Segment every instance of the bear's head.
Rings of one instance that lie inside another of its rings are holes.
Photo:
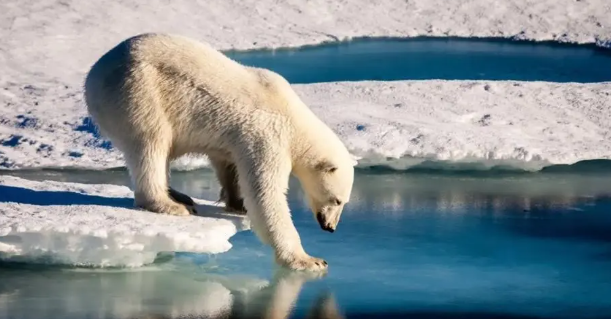
[[[354,177],[354,163],[350,160],[339,161],[327,160],[322,160],[309,169],[311,171],[300,179],[306,195],[310,207],[322,229],[330,232],[334,232],[340,219],[344,206],[350,199]]]

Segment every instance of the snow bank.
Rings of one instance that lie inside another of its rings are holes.
[[[375,5],[366,0],[346,1],[319,0],[298,2],[214,0],[203,2],[153,0],[142,6],[133,1],[9,0],[0,3],[0,42],[3,46],[0,71],[0,168],[54,167],[105,168],[123,166],[122,156],[110,148],[111,144],[95,137],[95,129],[86,118],[81,89],[84,76],[94,61],[121,40],[142,32],[172,32],[210,42],[219,49],[242,49],[296,46],[361,37],[393,36],[404,37],[421,36],[501,37],[608,45],[611,41],[611,4],[606,0],[575,1],[571,0],[508,0],[492,4],[486,0],[443,0],[377,1]],[[495,165],[502,162],[537,167],[550,163],[571,163],[581,159],[609,157],[607,113],[609,106],[608,84],[580,85],[574,84],[458,82],[421,82],[335,84],[295,86],[321,117],[336,129],[365,166],[387,163],[399,168],[417,165],[425,159],[458,161],[466,160]],[[173,164],[174,168],[189,169],[208,166],[207,159],[199,157],[185,157]],[[357,124],[367,129],[353,130]]]
[[[449,166],[458,163],[473,163],[484,169],[499,165],[535,171],[551,164],[572,164],[582,160],[597,159],[611,159],[611,82],[586,85],[536,82],[438,81],[402,81],[398,82],[370,82],[315,84],[296,87],[299,93],[316,113],[339,134],[353,154],[359,157],[359,166],[386,165],[399,170],[424,165],[426,160]]]
[[[87,68],[103,53],[124,38],[143,32],[173,32],[207,41],[220,49],[244,49],[290,47],[362,37],[403,37],[426,36],[495,37],[582,43],[594,43],[607,47],[611,41],[611,3],[607,0],[511,0],[491,2],[487,0],[415,0],[405,1],[381,0],[374,3],[368,0],[337,1],[333,0],[291,1],[262,0],[258,1],[223,0],[198,1],[182,0],[173,1],[151,0],[142,5],[138,1],[26,0],[4,0],[0,5],[0,39],[4,49],[0,65],[0,82],[7,81],[28,83],[34,75],[48,79],[73,79],[69,84],[76,85]]]
[[[385,164],[398,170],[423,165],[423,161],[476,163],[484,168],[496,165],[504,165],[531,170],[536,170],[551,164],[572,164],[582,160],[611,158],[611,83],[578,84],[572,83],[470,81],[397,81],[393,82],[353,82],[294,85],[296,90],[318,116],[335,130],[357,158],[360,167]],[[82,99],[81,88],[38,85],[26,88],[12,87],[0,92],[0,166],[7,169],[34,167],[71,167],[101,169],[124,166],[122,155],[96,136],[94,126],[88,121]],[[206,157],[185,157],[172,164],[175,169],[193,169],[209,166]]]
[[[97,185],[51,182],[36,182],[8,176],[0,176],[0,259],[17,261],[34,261],[86,266],[119,266],[136,267],[153,262],[159,252],[181,251],[203,253],[221,253],[231,249],[228,239],[237,232],[248,228],[247,220],[239,217],[224,215],[219,207],[210,202],[198,200],[198,211],[202,216],[179,217],[153,214],[149,212],[133,209],[132,193],[127,187],[108,185]]]

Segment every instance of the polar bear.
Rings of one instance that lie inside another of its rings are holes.
[[[290,269],[319,271],[327,268],[327,261],[306,254],[292,221],[286,195],[291,174],[300,181],[311,209],[322,229],[334,232],[345,204],[350,200],[354,175],[354,162],[345,146],[331,129],[320,120],[302,101],[283,77],[269,70],[241,65],[205,43],[179,35],[148,33],[128,38],[103,55],[91,68],[86,77],[84,94],[88,112],[102,134],[123,154],[132,180],[136,207],[161,214],[186,215],[194,211],[192,198],[169,187],[169,161],[189,153],[206,154],[222,187],[221,197],[227,209],[245,212],[251,221],[251,227],[259,239],[273,248],[277,263]]]

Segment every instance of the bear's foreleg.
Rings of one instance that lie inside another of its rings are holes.
[[[260,240],[267,244],[271,245],[274,250],[277,263],[290,269],[295,270],[320,271],[327,269],[327,261],[308,255],[302,247],[300,237],[292,221],[286,196],[291,169],[291,159],[286,153],[286,148],[276,147],[272,145],[264,145],[266,142],[260,142],[244,148],[248,150],[248,156],[242,156],[236,163],[240,188],[244,196],[244,202],[251,224],[252,229]]]

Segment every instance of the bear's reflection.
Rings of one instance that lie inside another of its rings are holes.
[[[305,282],[316,278],[313,274],[283,271],[277,271],[276,275],[270,285],[254,293],[254,296],[237,299],[228,315],[218,318],[267,318],[272,319],[288,318],[291,314],[294,305]],[[339,312],[332,293],[322,293],[311,306],[306,318],[342,318]]]
[[[183,314],[177,316],[169,314],[156,314],[144,312],[129,319],[159,319],[182,318],[237,319],[253,318],[276,319],[294,317],[293,308],[304,284],[308,281],[317,279],[316,275],[300,272],[294,272],[278,270],[269,286],[253,292],[245,293],[234,292],[231,303],[223,310],[212,313],[208,312]],[[339,311],[333,295],[328,292],[322,292],[310,308],[304,318],[321,318],[330,319],[343,317]]]
[[[294,317],[294,307],[303,286],[309,281],[318,279],[312,274],[277,270],[270,283],[254,278],[244,278],[208,275],[184,270],[178,271],[153,269],[140,269],[133,271],[91,271],[24,269],[0,264],[0,318],[114,318],[118,319],[213,318],[283,318]],[[323,293],[309,309],[306,318],[342,318],[332,294]]]

